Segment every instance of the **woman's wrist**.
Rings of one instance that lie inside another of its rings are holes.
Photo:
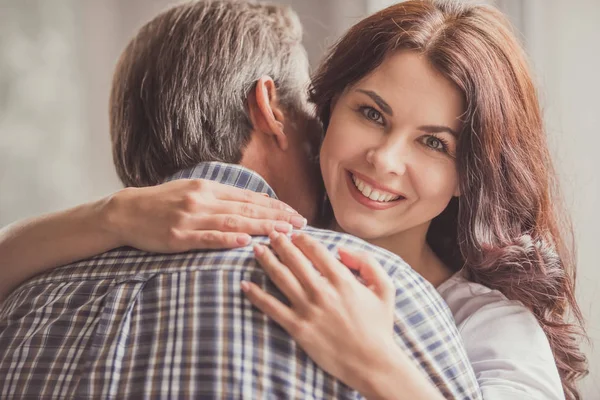
[[[128,245],[123,234],[126,228],[125,223],[127,216],[125,210],[125,206],[130,199],[132,188],[124,188],[92,204],[92,214],[95,216],[91,219],[100,227],[102,236],[102,242],[105,243],[107,248],[115,248]]]
[[[402,398],[435,400],[444,398],[441,394],[417,367],[407,354],[391,339],[390,342],[382,346],[382,351],[369,368],[365,368],[364,378],[362,384],[362,389],[356,388],[366,399],[373,400],[389,400]]]

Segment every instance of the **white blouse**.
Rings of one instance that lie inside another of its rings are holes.
[[[548,340],[533,314],[519,302],[509,300],[500,292],[468,281],[458,273],[436,288],[449,306],[454,317],[485,400],[542,399],[564,399],[561,382]]]

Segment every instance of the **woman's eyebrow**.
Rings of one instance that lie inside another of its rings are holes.
[[[430,133],[440,133],[445,132],[449,133],[455,137],[458,138],[458,133],[450,128],[446,126],[434,125],[427,125],[425,126],[421,126],[417,129]]]
[[[368,96],[381,108],[383,112],[393,117],[393,112],[391,108],[387,102],[380,96],[375,92],[371,90],[357,89],[355,90]],[[446,132],[451,134],[455,137],[459,136],[457,132],[446,126],[440,125],[426,125],[418,127],[421,130],[430,133],[439,133]]]
[[[393,112],[391,108],[387,102],[381,98],[378,94],[373,91],[369,90],[357,89],[358,92],[365,94],[371,98],[382,110],[385,113],[391,116],[393,116]]]

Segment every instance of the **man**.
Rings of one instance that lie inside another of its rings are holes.
[[[281,297],[255,260],[250,247],[236,250],[193,252],[161,256],[123,248],[36,277],[15,290],[0,310],[0,398],[27,398],[355,398],[358,394],[317,367],[280,327],[268,320],[244,298],[239,288],[242,280],[252,281]],[[142,28],[123,53],[116,70],[111,97],[111,132],[116,169],[126,186],[154,185],[169,179],[200,177],[279,197],[313,220],[320,191],[317,167],[311,159],[321,134],[303,94],[308,80],[306,55],[300,43],[302,32],[297,18],[288,8],[242,2],[214,1],[182,4],[159,15]],[[398,342],[447,397],[473,398],[479,393],[448,311],[436,292],[398,258],[347,235],[308,228],[307,232],[329,245],[369,249],[392,277],[398,290],[396,324]]]

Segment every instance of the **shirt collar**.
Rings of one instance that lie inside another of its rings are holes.
[[[165,180],[170,181],[178,179],[203,179],[215,181],[224,184],[261,193],[265,193],[273,198],[277,198],[276,194],[264,179],[257,173],[249,169],[239,165],[219,162],[201,162],[195,166],[178,172]]]

